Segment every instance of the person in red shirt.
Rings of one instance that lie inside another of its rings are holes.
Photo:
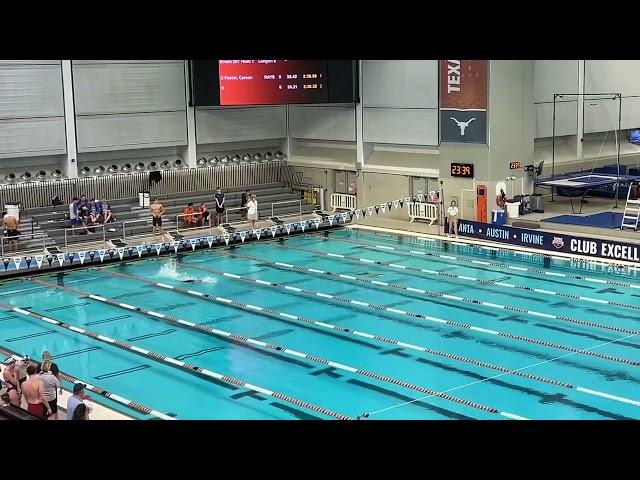
[[[506,194],[503,189],[501,189],[499,194],[496,199],[497,204],[500,209],[504,209],[506,205],[507,201],[507,197]]]
[[[208,218],[210,214],[207,207],[205,203],[201,203],[199,208],[198,211],[200,213],[199,217],[200,225],[204,226],[208,220]]]
[[[198,225],[198,220],[196,217],[193,207],[193,203],[188,203],[188,205],[183,211],[183,218],[184,226],[188,228],[193,227]]]

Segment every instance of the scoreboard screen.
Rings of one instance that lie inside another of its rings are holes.
[[[192,72],[195,104],[199,106],[236,106],[337,103],[351,103],[356,101],[357,70],[355,61],[302,60],[207,60],[192,62]]]

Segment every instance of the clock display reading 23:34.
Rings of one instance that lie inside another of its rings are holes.
[[[474,164],[458,163],[451,163],[451,176],[453,177],[474,178]]]

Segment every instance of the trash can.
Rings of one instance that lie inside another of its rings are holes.
[[[149,191],[141,191],[143,192],[139,192],[139,206],[142,208],[148,208],[150,205],[150,195]]]
[[[507,215],[507,217],[511,219],[514,218],[518,218],[519,216],[520,204],[522,203],[519,201],[508,201],[506,205]]]
[[[18,220],[19,222],[20,208],[20,202],[10,202],[5,204],[4,209],[7,213],[7,215],[12,216]]]
[[[500,226],[505,224],[505,212],[502,210],[492,210],[492,223],[496,225]]]

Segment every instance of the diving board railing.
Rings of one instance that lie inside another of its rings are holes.
[[[330,198],[330,206],[333,211],[340,209],[355,210],[357,205],[357,199],[356,195],[339,193],[333,193]]]

